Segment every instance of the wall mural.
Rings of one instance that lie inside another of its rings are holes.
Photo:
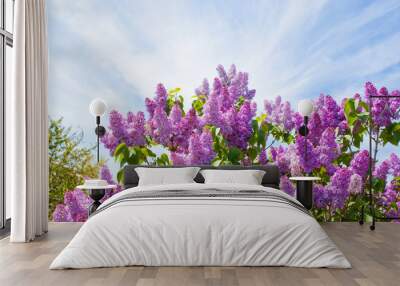
[[[137,1],[123,1],[111,12],[109,2],[97,1],[98,10],[89,9],[91,2],[73,3],[51,0],[49,5],[50,81],[50,119],[49,134],[50,178],[50,217],[56,221],[85,221],[91,200],[84,191],[73,189],[85,179],[99,176],[112,184],[122,183],[122,167],[129,164],[174,165],[210,164],[216,165],[233,164],[247,165],[276,163],[281,171],[281,189],[292,196],[296,190],[289,177],[310,174],[323,178],[315,187],[313,214],[320,221],[358,220],[358,210],[367,200],[360,195],[368,186],[368,163],[371,155],[375,163],[373,189],[378,195],[377,210],[381,216],[400,215],[400,159],[399,155],[400,129],[400,98],[381,98],[388,95],[400,95],[400,57],[395,48],[400,44],[400,33],[394,28],[400,23],[399,2],[355,2],[349,5],[318,1],[303,8],[295,1],[276,5],[271,0],[267,9],[259,9],[266,1],[242,8],[253,17],[242,20],[230,17],[238,10],[238,2],[224,10],[215,3],[191,1],[179,2],[173,7],[161,1],[156,5]],[[95,121],[88,111],[89,102],[96,97],[103,97],[110,107],[103,123],[107,130],[102,140],[101,163],[95,164]],[[306,138],[297,133],[304,119],[296,110],[297,102],[304,97],[313,100],[314,108],[308,124],[309,134]],[[376,146],[369,155],[367,142],[370,133]],[[272,29],[267,19],[270,12],[278,28]],[[108,192],[103,200],[122,190],[120,186]],[[368,105],[371,96],[382,97],[373,100],[371,111]],[[333,19],[325,19],[328,11],[336,15]],[[255,35],[254,30],[261,31],[259,37],[246,38]],[[59,18],[61,11],[72,16]],[[203,20],[190,17],[196,12]],[[307,46],[304,42],[305,35],[309,35]],[[209,26],[207,19],[215,25],[214,29]],[[239,41],[231,35],[242,35]],[[307,159],[303,151],[307,145]],[[105,32],[111,33],[109,37],[104,37]],[[215,29],[223,34],[215,35]]]

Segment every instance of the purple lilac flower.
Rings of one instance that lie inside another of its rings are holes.
[[[333,127],[334,129],[339,126],[339,123],[345,120],[344,115],[341,111],[341,107],[337,103],[331,96],[327,95],[321,94],[319,98],[314,102],[314,109],[317,114],[318,112],[321,122],[322,128],[324,129],[329,127]]]
[[[58,204],[53,214],[53,220],[59,222],[73,222],[71,221],[79,222],[83,222],[87,220],[88,216],[88,207],[92,201],[85,192],[79,189],[74,190],[65,192],[64,197],[64,204]],[[110,184],[114,184],[118,186],[115,189],[107,191],[105,197],[100,201],[102,202],[113,195],[121,191],[122,191],[122,187],[115,182],[112,178],[112,174],[106,165],[101,167],[100,175],[101,179],[106,180]]]
[[[214,78],[213,85],[213,92],[215,92],[215,94],[219,95],[221,92],[223,85],[220,79],[218,78]]]
[[[207,79],[205,78],[203,81],[201,86],[195,89],[195,93],[197,96],[202,95],[206,96],[207,98],[209,95],[209,91],[210,93],[209,87],[209,83]]]
[[[197,165],[195,164],[202,165],[206,165],[210,164],[215,155],[215,154],[212,148],[212,144],[213,142],[211,134],[208,130],[204,130],[202,134],[193,133],[189,141],[189,153],[186,160],[187,164]]]
[[[379,92],[377,90],[375,86],[372,83],[368,82],[365,85],[365,96],[367,100],[371,100],[372,104],[372,108],[371,111],[374,124],[380,127],[388,126],[391,122],[391,118],[392,114],[390,106],[390,100],[386,98],[372,98],[372,96],[384,96],[388,93],[386,88],[381,88]]]
[[[390,164],[392,171],[392,175],[395,177],[400,177],[400,159],[396,154],[392,153],[389,158],[390,162]]]
[[[304,120],[303,116],[299,115],[301,114],[297,112],[294,112],[293,115],[293,122],[295,126],[296,131],[297,130],[304,124]]]
[[[249,101],[245,101],[240,108],[241,109],[237,112],[233,107],[225,114],[230,117],[225,117],[225,123],[228,123],[230,130],[226,128],[222,128],[221,130],[224,136],[228,142],[228,145],[232,147],[236,147],[243,150],[247,148],[248,141],[252,133],[252,119],[255,115],[254,106]]]
[[[288,162],[289,162],[289,166],[290,174],[293,176],[299,176],[303,175],[303,169],[300,162],[300,158],[298,155],[297,150],[295,145],[290,145],[288,148],[286,153],[285,154],[286,157]]]
[[[189,139],[192,133],[200,128],[200,124],[195,110],[192,107],[186,114],[177,125],[174,126],[173,137],[173,144],[176,150],[183,152],[187,152],[189,145]]]
[[[126,136],[124,140],[127,146],[143,146],[146,144],[145,135],[145,120],[144,113],[139,111],[136,115],[132,113],[128,113],[128,116],[126,124]]]
[[[169,118],[171,123],[173,126],[173,127],[177,125],[181,121],[182,117],[182,111],[180,106],[176,102],[172,108],[170,112]]]
[[[338,168],[331,178],[330,185],[333,185],[340,189],[341,191],[346,192],[347,192],[350,183],[350,179],[353,174],[353,172],[348,168]]]
[[[215,155],[214,150],[213,152],[212,146],[213,142],[211,134],[208,130],[204,130],[201,134],[198,132],[194,132],[190,137],[189,142],[188,153],[178,152],[171,152],[170,156],[173,163],[173,165],[206,165],[210,164]]]
[[[398,217],[400,214],[400,186],[393,181],[391,181],[386,185],[385,190],[380,200],[380,203],[384,206],[385,210],[384,211],[386,216],[389,217]]]
[[[156,100],[157,106],[162,108],[165,109],[166,105],[167,98],[168,94],[163,84],[159,83],[157,86],[156,91]]]
[[[393,177],[400,177],[400,159],[396,154],[392,153],[387,159],[381,162],[373,172],[373,176],[382,180],[386,181],[389,174]],[[387,194],[390,194],[393,190],[393,183],[392,181],[387,184],[386,188],[388,189]]]
[[[139,112],[135,115],[133,112],[128,112],[126,120],[118,111],[114,110],[110,112],[109,129],[106,133],[101,139],[101,141],[108,150],[110,150],[110,154],[112,155],[115,149],[120,143],[124,143],[128,146],[142,146],[146,144],[145,135],[145,120],[143,112]]]
[[[228,74],[228,78],[230,81],[235,77],[237,73],[236,66],[233,64],[232,64],[229,69]]]
[[[355,189],[360,187],[355,183],[358,183],[356,177],[352,177],[353,175],[351,171],[347,168],[339,168],[335,173],[332,178],[330,183],[326,186],[315,184],[313,189],[314,199],[314,203],[315,207],[320,208],[325,208],[330,207],[332,214],[338,209],[343,208],[349,196],[349,189],[354,187],[350,184],[355,184]],[[350,180],[353,178],[353,181]]]
[[[213,139],[211,133],[207,130],[203,130],[203,131],[200,137],[200,141],[203,147],[202,156],[202,160],[203,164],[210,164],[215,155],[215,153],[213,149]]]
[[[157,106],[156,102],[154,100],[147,98],[146,97],[145,102],[146,109],[149,114],[150,118],[152,118],[154,114],[154,112]]]
[[[281,176],[280,181],[280,190],[284,191],[286,193],[291,196],[294,196],[295,192],[295,189],[292,183],[287,176]]]
[[[241,160],[241,165],[244,166],[251,166],[252,164],[252,160],[247,156],[245,157]]]
[[[363,188],[363,179],[360,175],[356,174],[354,174],[350,177],[350,181],[348,189],[348,193],[354,194],[358,194],[362,192]]]
[[[68,209],[64,204],[58,204],[55,209],[53,213],[53,221],[58,222],[73,222],[73,218],[72,218],[71,214]]]
[[[288,131],[291,131],[294,127],[293,116],[293,112],[291,108],[291,106],[289,102],[285,102],[283,105],[282,110],[282,120],[284,128]]]
[[[107,148],[110,152],[111,157],[119,143],[118,139],[114,136],[112,132],[106,132],[106,134],[100,139],[101,143],[105,146],[106,150]]]
[[[396,120],[400,119],[400,91],[398,90],[394,90],[393,92],[392,90],[391,96],[395,96],[398,98],[393,98],[391,99],[390,108],[393,119]]]
[[[109,128],[110,130],[118,141],[123,140],[126,136],[126,123],[122,115],[122,114],[115,110],[114,110],[110,112],[109,117]]]
[[[318,161],[319,156],[318,151],[312,144],[310,141],[303,136],[299,135],[296,136],[296,141],[295,145],[297,154],[299,156],[300,160],[300,164],[305,173],[309,173],[313,170],[319,167],[320,167],[320,163]],[[307,152],[305,152],[305,148],[307,144]]]
[[[343,208],[345,203],[349,196],[349,189],[351,177],[354,173],[348,168],[338,168],[332,177],[330,182],[325,188],[329,194],[330,199],[331,197],[331,202],[330,204],[333,209],[339,208]]]
[[[290,167],[290,160],[286,155],[286,153],[287,149],[282,146],[278,146],[280,147],[271,147],[271,156],[272,160],[276,163],[279,169],[281,174],[285,174],[289,172],[290,170],[289,165]]]
[[[156,89],[156,96],[154,100],[146,99],[146,106],[149,113],[150,117],[146,124],[146,133],[152,137],[156,142],[165,146],[167,146],[171,143],[169,141],[172,130],[171,123],[167,115],[166,110],[166,103],[168,95],[166,89],[160,82]]]
[[[231,102],[235,102],[242,94],[241,93],[241,87],[240,76],[238,73],[231,81],[231,82],[228,88],[228,91],[230,99]]]
[[[274,102],[267,100],[264,101],[264,109],[266,113],[267,117],[266,118],[266,122],[272,123],[281,127],[287,132],[292,131],[296,124],[294,122],[299,123],[300,120],[302,125],[303,119],[300,115],[300,119],[296,114],[296,113],[292,111],[291,106],[289,102],[282,102],[281,96],[277,96]]]
[[[164,109],[159,106],[155,110],[153,118],[148,122],[148,126],[150,133],[150,134],[155,141],[165,146],[169,146],[172,129],[171,123]]]
[[[116,185],[117,187],[113,189],[107,189],[106,192],[105,196],[102,198],[101,202],[103,202],[115,194],[120,192],[122,191],[122,187],[115,181],[114,182],[113,177],[110,170],[107,165],[103,165],[101,168],[100,173],[100,177],[102,180],[106,180],[108,184],[112,185]]]
[[[379,179],[386,181],[386,179],[391,167],[389,160],[383,160],[381,164],[377,166],[373,173],[373,176]]]
[[[83,222],[87,220],[88,214],[87,210],[89,205],[90,205],[91,200],[82,190],[76,189],[72,191],[67,191],[64,195],[64,203],[70,214],[74,222]]]
[[[264,165],[267,164],[268,160],[267,158],[266,149],[262,149],[260,152],[258,160],[260,164],[260,165]]]
[[[186,165],[185,157],[183,153],[171,152],[170,154],[170,158],[174,166],[182,166]]]
[[[350,163],[350,170],[359,175],[363,178],[365,178],[368,172],[369,168],[369,152],[366,150],[362,150],[355,155]]]
[[[322,134],[326,128],[322,125],[321,119],[319,113],[315,112],[313,112],[309,121],[308,125],[309,133],[307,137],[312,143],[314,146],[318,146],[321,138]]]
[[[330,201],[329,193],[328,192],[323,185],[318,184],[314,184],[313,189],[313,198],[314,206],[321,209],[325,208],[329,205]]]
[[[319,160],[320,164],[326,168],[328,175],[332,175],[336,171],[336,167],[333,165],[333,161],[338,158],[339,154],[339,147],[337,143],[336,144],[336,139],[335,132],[333,128],[328,128],[322,133],[321,138],[319,144],[316,148],[319,155]]]
[[[222,87],[221,90],[221,92],[218,98],[218,107],[220,111],[224,113],[234,106],[234,102],[231,96],[227,87]]]
[[[228,85],[230,81],[229,80],[228,76],[223,66],[221,64],[219,65],[218,65],[216,69],[218,73],[219,77],[221,80],[221,81],[224,85]]]
[[[219,127],[220,127],[221,123],[220,113],[218,101],[218,95],[214,90],[210,95],[208,99],[203,108],[204,112],[203,123],[205,125],[213,125]]]

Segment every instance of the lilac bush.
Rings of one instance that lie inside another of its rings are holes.
[[[87,220],[88,216],[88,208],[92,201],[85,191],[79,189],[75,189],[70,191],[65,192],[64,197],[64,204],[58,204],[53,214],[53,220],[57,222],[83,222]],[[100,171],[100,178],[107,181],[109,185],[110,184],[116,184],[108,167],[105,164]],[[122,190],[121,186],[117,184],[117,188],[108,190],[102,200],[102,202]]]
[[[377,155],[382,147],[387,144],[398,146],[400,139],[400,99],[387,99],[382,96],[400,94],[398,90],[390,92],[384,87],[378,89],[370,82],[366,82],[364,96],[357,94],[338,102],[330,95],[321,94],[314,101],[314,111],[308,120],[309,135],[305,138],[296,132],[303,123],[303,116],[293,110],[291,104],[278,96],[275,100],[266,100],[260,113],[254,100],[257,91],[249,87],[249,73],[239,71],[233,64],[227,71],[221,64],[217,68],[217,76],[211,81],[204,79],[195,91],[190,107],[186,110],[180,88],[168,90],[161,83],[157,85],[154,97],[145,99],[146,112],[129,113],[125,116],[114,110],[110,112],[109,126],[102,142],[122,168],[127,164],[184,165],[200,164],[209,165],[240,164],[245,165],[273,163],[278,164],[281,174],[280,188],[290,195],[295,195],[295,188],[288,177],[309,174],[322,178],[314,187],[314,206],[312,211],[317,219],[328,221],[347,219],[358,219],[358,209],[366,202],[360,194],[368,187],[369,160],[372,159],[374,174],[373,185],[378,211],[383,215],[399,214],[400,199],[399,195],[400,159],[394,154],[382,162],[377,162]],[[58,205],[54,215],[55,221],[82,221],[87,218],[86,209],[90,201],[84,193],[77,189],[66,193],[64,204]],[[375,146],[372,154],[363,148],[363,143],[371,132]],[[103,167],[100,175],[109,182],[114,182],[108,169]],[[157,155],[152,151],[156,146],[165,152]],[[122,181],[122,170],[117,173],[117,181]],[[118,192],[119,188],[104,197],[107,198]],[[368,120],[371,111],[373,122]],[[383,98],[372,99],[371,95]]]

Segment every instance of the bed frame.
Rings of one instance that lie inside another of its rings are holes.
[[[202,170],[207,169],[232,170],[262,170],[266,172],[262,180],[262,185],[268,187],[279,189],[280,175],[279,168],[274,164],[269,164],[265,165],[244,166],[234,165],[227,165],[215,167],[216,166],[209,166],[199,165],[193,167],[200,167]],[[124,168],[124,177],[123,181],[124,189],[135,187],[138,185],[139,179],[138,175],[135,170],[136,167],[166,168],[173,168],[190,167],[194,166],[154,166],[132,165],[126,165]],[[204,183],[204,178],[199,172],[194,180],[198,183]]]

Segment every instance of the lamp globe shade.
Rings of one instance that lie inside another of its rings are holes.
[[[313,108],[313,103],[312,101],[308,99],[304,99],[304,100],[299,101],[298,106],[298,112],[304,117],[309,117],[313,111],[314,107]]]
[[[106,111],[107,107],[106,102],[99,98],[95,98],[97,99],[92,100],[89,106],[90,113],[94,116],[102,116]]]

